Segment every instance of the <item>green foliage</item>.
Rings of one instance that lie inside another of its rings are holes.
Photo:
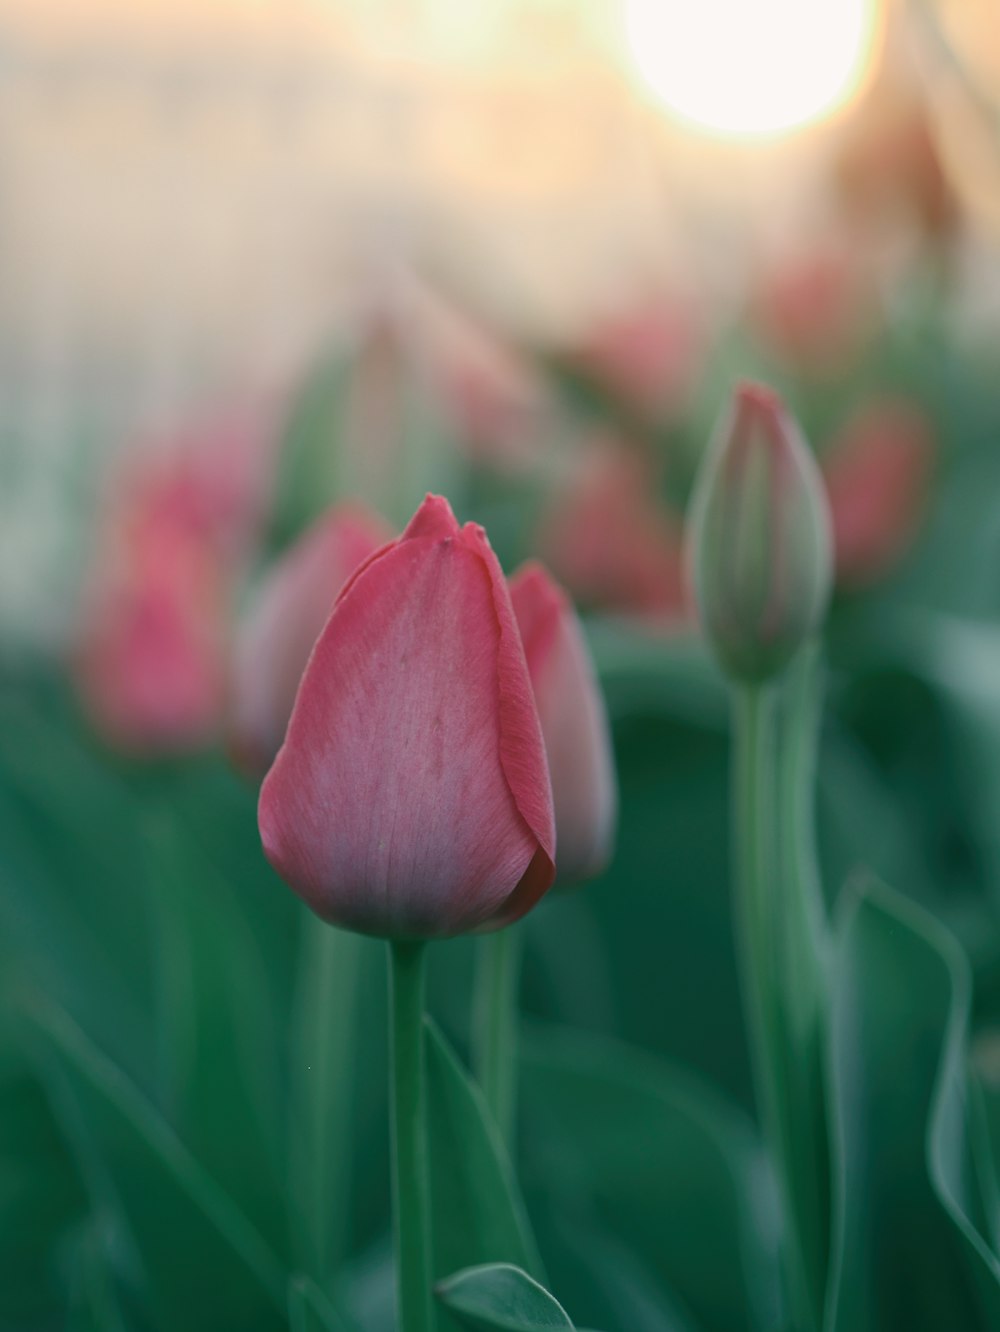
[[[533,1332],[537,1329],[572,1329],[574,1325],[556,1300],[526,1273],[511,1265],[491,1264],[459,1272],[438,1287],[437,1294],[442,1303],[457,1316],[462,1326],[474,1332]]]
[[[6,667],[0,698],[0,1332],[199,1332],[394,1332],[388,1205],[384,948],[319,927],[263,863],[253,798],[216,754],[183,761],[127,760],[105,751],[76,713],[62,677]],[[458,941],[432,949],[427,1069],[440,1330],[573,1326],[625,1332],[781,1332],[778,1191],[755,1125],[733,945],[727,808],[730,758],[726,691],[696,639],[596,615],[586,625],[610,708],[621,787],[621,828],[614,862],[597,883],[547,901],[525,921],[524,1030],[517,1159],[509,1160],[467,1070],[473,942]],[[839,902],[828,993],[811,972],[792,980],[786,999],[830,1033],[816,1095],[833,1134],[833,1250],[825,1332],[976,1332],[1000,1326],[1000,638],[1000,527],[996,524],[1000,422],[995,388],[914,335],[891,349],[893,382],[918,388],[937,422],[942,456],[921,542],[893,578],[835,604],[826,638],[830,671],[818,768],[818,868],[828,906]],[[330,362],[291,415],[271,537],[283,545],[329,500],[354,488],[329,454],[344,417],[345,369]],[[457,467],[430,415],[414,412],[411,454],[390,504],[401,512],[417,488],[457,474],[477,506],[462,517],[491,517],[510,565],[527,553],[542,487]],[[807,433],[821,441],[876,375],[871,366],[837,391],[791,386]],[[671,429],[682,489],[694,470],[698,427]],[[586,399],[587,416],[608,420],[601,397]],[[906,893],[871,886],[869,870]],[[841,891],[861,869],[863,888]]]

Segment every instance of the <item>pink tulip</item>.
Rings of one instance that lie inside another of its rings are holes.
[[[682,527],[655,498],[655,479],[644,462],[622,446],[602,448],[585,461],[571,487],[560,496],[545,515],[537,542],[550,566],[580,601],[617,611],[637,614],[673,624],[688,621],[691,615],[684,572]]]
[[[598,322],[581,345],[567,356],[568,362],[585,376],[590,377],[640,414],[652,419],[681,412],[700,373],[704,358],[702,321],[693,303],[678,293],[649,297]]]
[[[271,764],[283,740],[300,681],[313,646],[330,615],[337,593],[356,568],[392,537],[384,521],[363,509],[346,505],[333,508],[323,515],[277,563],[261,586],[238,639],[233,663],[231,743],[234,756],[245,770],[262,775]]]
[[[557,880],[561,885],[582,881],[601,872],[609,858],[616,817],[617,794],[607,714],[577,616],[566,596],[541,565],[530,561],[511,579],[510,592],[524,646],[550,768],[557,835]]]
[[[384,547],[359,568],[343,589],[306,667],[282,747],[261,789],[259,823],[265,853],[280,875],[321,916],[346,928],[391,938],[429,938],[497,928],[518,919],[538,901],[554,878],[555,834],[550,779],[531,683],[506,583],[483,530],[472,523],[460,528],[446,500],[429,495],[400,538]]]
[[[186,751],[211,741],[221,716],[225,677],[224,611],[227,599],[216,563],[190,536],[164,528],[138,533],[116,563],[109,560],[99,569],[86,600],[76,666],[82,697],[97,725],[114,744],[129,750]]]
[[[854,248],[845,240],[819,245],[803,253],[783,256],[780,262],[764,269],[751,300],[750,319],[755,333],[770,354],[797,372],[815,379],[833,378],[853,364],[858,358],[875,325],[875,304],[870,282]]]
[[[885,400],[871,403],[849,423],[822,459],[832,515],[837,576],[843,584],[860,585],[878,579],[899,558],[915,534],[926,499],[933,459],[933,441],[927,420],[914,405],[902,401]]]

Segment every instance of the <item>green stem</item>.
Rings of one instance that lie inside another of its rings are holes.
[[[518,1039],[519,1034],[518,1003],[521,970],[522,942],[520,927],[513,926],[488,935],[481,941],[478,966],[476,1014],[478,1030],[477,1051],[477,1074],[486,1100],[505,1144],[512,1148],[516,1110]]]
[[[782,909],[779,884],[777,845],[778,821],[773,697],[767,686],[739,685],[734,687],[735,777],[734,803],[737,880],[736,909],[737,941],[756,1094],[763,1132],[772,1154],[781,1191],[785,1220],[785,1266],[792,1324],[800,1332],[816,1327],[790,1189],[791,1162],[788,1155],[782,989],[779,971],[781,960],[777,936]]]
[[[423,1052],[423,1012],[425,945],[421,942],[394,941],[390,944],[391,1090],[393,1104],[392,1135],[394,1213],[398,1322],[399,1332],[433,1332],[430,1284],[429,1184],[427,1154],[427,1128]]]
[[[775,908],[776,983],[779,988],[779,1056],[783,1058],[783,1136],[789,1210],[797,1235],[815,1326],[821,1323],[829,1258],[831,1189],[824,1060],[829,954],[828,926],[815,849],[814,826],[815,779],[819,729],[820,653],[816,645],[808,646],[793,665],[787,684],[778,759],[780,896]]]
[[[293,1232],[298,1265],[328,1295],[346,1256],[352,1155],[350,1124],[352,1099],[350,1094],[358,1028],[356,1011],[362,940],[317,918],[312,912],[303,910],[292,1042],[291,1094],[296,1106],[290,1143],[290,1184],[294,1209]]]

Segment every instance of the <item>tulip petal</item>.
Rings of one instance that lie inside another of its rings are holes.
[[[547,768],[528,674],[502,574],[480,528],[459,529],[446,502],[429,496],[402,538],[374,555],[346,585],[306,668],[284,744],[261,790],[259,820],[265,851],[275,868],[319,915],[355,930],[392,937],[435,937],[499,925],[528,909],[551,882],[554,838]]]
[[[579,882],[598,873],[608,861],[616,816],[617,795],[610,735],[606,713],[576,615],[566,596],[541,565],[530,561],[510,581],[511,598],[522,638],[550,766],[558,842],[557,873],[559,883]]]
[[[383,520],[359,507],[340,505],[328,510],[278,562],[263,583],[236,646],[233,663],[231,739],[231,753],[244,770],[262,775],[272,762],[282,742],[300,681],[311,651],[346,580],[391,538]]]

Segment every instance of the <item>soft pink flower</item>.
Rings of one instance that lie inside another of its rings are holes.
[[[682,525],[655,499],[655,480],[645,462],[621,445],[598,450],[581,465],[577,475],[544,515],[537,542],[551,568],[579,601],[611,610],[638,614],[674,623],[690,619],[684,566]]]
[[[897,561],[914,537],[926,501],[934,455],[933,439],[928,421],[915,406],[904,401],[886,399],[871,403],[850,421],[823,457],[822,465],[831,507],[838,581],[858,586],[879,578]]]
[[[510,580],[510,594],[524,646],[550,768],[557,835],[557,882],[564,884],[582,881],[601,872],[609,859],[616,817],[617,791],[607,714],[578,618],[564,593],[539,563],[529,562]]]
[[[444,498],[428,496],[401,537],[374,554],[346,584],[308,662],[281,750],[261,789],[259,823],[265,853],[280,875],[321,917],[348,928],[385,937],[425,938],[498,928],[517,919],[537,902],[554,878],[555,832],[548,766],[523,648],[503,574],[481,527],[459,526]]]
[[[214,739],[222,723],[234,591],[261,523],[269,471],[269,442],[259,419],[231,411],[186,427],[171,440],[134,450],[116,476],[104,507],[93,562],[86,576],[75,649],[75,663],[82,696],[96,725],[116,744],[133,749],[179,751],[203,746]]]
[[[796,371],[817,378],[832,378],[855,362],[875,325],[875,300],[868,276],[855,251],[846,241],[824,243],[802,253],[783,255],[779,262],[764,267],[751,298],[750,315],[751,327],[768,352]]]
[[[357,567],[391,538],[391,530],[380,518],[359,506],[344,505],[331,508],[284,554],[261,584],[238,637],[233,661],[231,743],[234,756],[245,769],[262,775],[272,762],[284,738],[298,687],[311,651],[332,610],[338,592]]]
[[[191,536],[165,527],[136,534],[116,564],[101,569],[85,599],[82,630],[77,647],[76,673],[83,698],[95,722],[113,743],[130,750],[181,751],[200,747],[212,740],[221,716],[225,679],[225,609],[227,599],[216,562]]]
[[[705,360],[702,322],[692,302],[676,295],[659,295],[607,317],[591,329],[579,347],[570,352],[566,359],[573,367],[594,380],[640,414],[653,418],[676,411],[685,403]]]

